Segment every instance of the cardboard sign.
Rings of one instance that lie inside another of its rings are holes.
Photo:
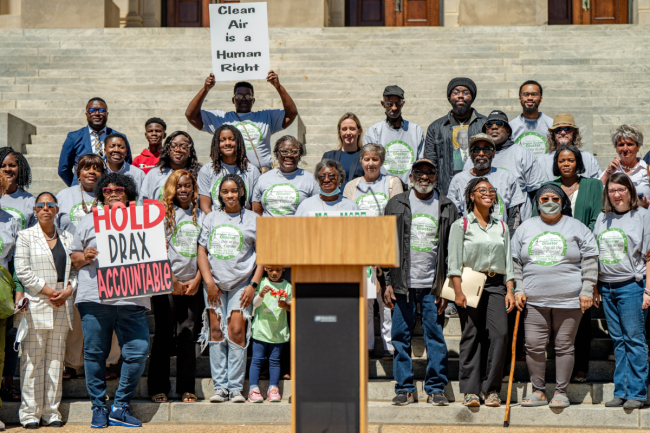
[[[111,208],[93,208],[94,230],[96,234],[99,267],[97,275],[100,301],[149,296],[171,293],[173,289],[172,278],[172,270],[167,255],[164,226],[165,208],[158,200],[145,199],[142,206],[136,206],[133,201],[128,208],[121,202],[117,203]]]
[[[213,71],[216,81],[239,81],[265,79],[270,69],[270,62],[267,11],[267,2],[249,3],[215,4],[209,5],[211,44]]]
[[[310,216],[323,217],[358,217],[377,216],[375,210],[367,210],[345,211],[335,211],[310,211],[308,215]]]

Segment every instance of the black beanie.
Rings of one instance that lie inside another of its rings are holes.
[[[449,99],[454,88],[458,86],[463,86],[469,89],[469,90],[472,95],[472,101],[476,100],[477,89],[476,85],[473,80],[468,78],[458,77],[451,80],[448,85],[447,90],[447,95],[448,99]]]

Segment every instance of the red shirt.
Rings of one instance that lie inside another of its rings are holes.
[[[146,174],[154,167],[156,166],[159,161],[160,157],[160,150],[153,155],[147,147],[142,153],[134,158],[132,165],[141,169]]]

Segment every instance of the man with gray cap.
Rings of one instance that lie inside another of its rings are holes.
[[[488,115],[487,120],[483,127],[483,132],[491,136],[497,149],[491,163],[493,167],[507,171],[515,177],[521,190],[525,193],[533,193],[547,180],[540,165],[532,152],[523,146],[515,145],[512,139],[512,130],[509,124],[507,115],[499,110],[494,110]],[[522,221],[530,217],[532,213],[532,202],[526,194],[526,201],[521,210],[521,217]],[[463,170],[468,171],[474,167],[472,160],[468,159]]]
[[[491,136],[484,133],[479,133],[471,138],[469,147],[473,168],[467,171],[463,171],[454,176],[450,183],[448,196],[450,200],[454,202],[460,213],[466,216],[464,193],[469,181],[474,178],[481,177],[487,178],[497,192],[497,201],[492,215],[497,219],[507,223],[511,233],[515,232],[521,221],[520,212],[520,206],[526,202],[526,196],[520,188],[516,178],[510,172],[492,166],[492,162],[496,149],[494,142]]]
[[[385,174],[399,177],[405,185],[409,185],[409,177],[411,168],[414,162],[422,157],[424,146],[424,135],[420,126],[402,118],[402,108],[405,103],[403,90],[395,85],[385,87],[381,104],[385,111],[386,120],[372,125],[365,134],[364,144],[372,143],[384,147],[386,154],[384,163],[381,171]]]
[[[486,119],[484,115],[480,114],[470,106],[476,98],[477,92],[476,84],[470,79],[460,77],[450,80],[447,89],[447,97],[452,107],[450,112],[429,125],[425,142],[424,157],[430,159],[437,166],[439,178],[438,187],[443,194],[447,193],[452,176],[463,170],[465,162],[468,158],[468,150],[469,138],[481,132]]]

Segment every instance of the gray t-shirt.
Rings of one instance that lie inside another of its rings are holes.
[[[235,126],[242,134],[246,148],[246,155],[248,160],[259,169],[261,167],[271,167],[272,163],[271,148],[270,138],[276,132],[283,130],[282,126],[285,116],[285,110],[274,109],[276,110],[265,110],[247,113],[236,113],[232,111],[227,112],[220,110],[201,110],[203,125],[202,131],[208,132],[213,135],[217,128],[223,124],[230,124]],[[253,145],[257,152],[257,156],[253,149]],[[252,146],[250,140],[254,141]],[[241,119],[241,123],[237,116]]]
[[[591,178],[599,178],[602,176],[602,172],[596,158],[591,153],[580,150],[585,168],[585,172],[580,176]],[[550,181],[558,178],[553,173],[553,162],[555,151],[539,157],[538,161],[546,178],[546,181]]]
[[[19,188],[12,194],[3,194],[0,198],[0,208],[13,216],[20,223],[20,230],[34,226],[37,222],[37,218],[34,212],[35,196]]]
[[[89,193],[81,189],[80,185],[75,185],[62,190],[56,197],[58,201],[59,213],[57,214],[55,223],[58,227],[71,233],[75,233],[78,224],[84,216],[92,212],[92,205],[95,197],[94,193]],[[98,207],[103,208],[103,204],[98,204]],[[83,201],[82,198],[82,190],[83,192]]]
[[[398,129],[391,128],[385,120],[371,126],[365,134],[364,140],[364,144],[371,143],[381,145],[385,150],[386,154],[384,163],[382,167],[382,173],[397,176],[406,184],[409,185],[409,177],[413,163],[418,159],[422,158],[424,150],[424,135],[420,126],[414,123],[404,120],[402,128]]]
[[[493,215],[496,219],[507,223],[507,209],[515,206],[524,204],[526,200],[526,196],[522,191],[515,177],[508,171],[492,167],[490,172],[486,175],[480,177],[486,177],[494,188],[496,188],[498,201],[494,206]],[[472,175],[469,171],[464,171],[455,175],[451,180],[448,193],[448,198],[455,204],[459,211],[463,216],[467,216],[464,196],[466,188],[470,180],[477,177]]]
[[[267,172],[260,176],[255,186],[251,201],[261,203],[264,210],[263,216],[289,216],[294,215],[302,201],[314,195],[319,193],[319,186],[313,175],[302,169],[298,169],[290,173],[282,173],[278,167]]]
[[[553,225],[546,224],[540,217],[534,217],[523,222],[517,230],[511,241],[513,259],[517,260],[523,265],[523,288],[528,303],[536,307],[557,308],[580,308],[579,295],[583,288],[581,265],[582,258],[598,256],[598,247],[593,234],[582,222],[564,215],[559,222]]]
[[[163,168],[161,173],[160,167],[155,167],[149,171],[145,177],[143,184],[142,182],[141,192],[139,195],[138,203],[141,204],[144,198],[152,199],[161,200],[164,189],[165,182],[169,176],[174,170],[170,168]]]
[[[355,191],[355,202],[360,210],[374,210],[377,214],[379,216],[383,215],[386,206],[390,198],[390,180],[391,176],[380,174],[379,178],[376,181],[369,183],[362,178],[360,180]],[[398,181],[395,179],[394,183]]]
[[[117,306],[140,306],[150,309],[150,297],[144,297],[106,301],[100,301],[97,277],[98,262],[97,258],[90,263],[84,266],[79,270],[78,279],[78,286],[75,300],[75,304],[86,302],[91,302]],[[77,252],[83,252],[85,248],[97,248],[96,235],[94,229],[93,215],[90,213],[82,218],[82,220],[78,223],[71,247],[70,253]],[[99,254],[109,254],[105,251],[99,251]]]
[[[412,218],[411,227],[410,250],[410,261],[409,266],[408,287],[415,288],[431,288],[434,280],[437,260],[438,242],[438,234],[439,204],[438,195],[436,191],[429,200],[421,200],[416,197],[414,190],[410,190],[409,197]]]
[[[146,176],[144,172],[139,168],[132,165],[126,162],[124,162],[121,168],[116,173],[127,175],[134,181],[139,197],[142,185]],[[106,173],[112,173],[111,169],[106,164]]]
[[[209,162],[202,167],[199,172],[197,182],[199,189],[199,195],[212,198],[212,205],[211,209],[214,211],[219,209],[218,192],[219,180],[228,173],[239,175],[244,181],[246,188],[246,207],[250,209],[251,201],[251,195],[260,175],[259,169],[249,162],[247,165],[247,170],[243,172],[236,166],[222,163],[220,174],[216,175],[213,168],[213,163]]]
[[[197,259],[198,240],[200,235],[203,222],[205,216],[200,209],[196,208],[196,223],[194,223],[191,206],[186,210],[179,207],[175,206],[175,218],[176,226],[174,232],[168,233],[167,227],[165,227],[166,238],[168,247],[168,257],[174,274],[179,281],[185,282],[195,278],[198,270]]]
[[[625,281],[633,278],[639,281],[646,277],[646,253],[650,248],[650,212],[642,208],[621,214],[611,212],[607,214],[599,213],[594,226],[594,234],[597,240],[599,249],[599,280],[611,283]]]
[[[310,216],[309,213],[315,211],[315,212],[334,211],[348,211],[346,210],[354,211],[359,209],[355,202],[347,198],[340,194],[337,200],[331,201],[323,201],[320,197],[320,193],[304,200],[299,206],[294,216]]]
[[[549,132],[549,128],[553,125],[553,119],[539,111],[539,117],[534,120],[525,119],[522,114],[509,122],[512,132],[512,140],[517,144],[530,150],[536,158],[547,153],[548,145],[547,140],[547,136]]]
[[[8,270],[8,263],[13,258],[14,254],[17,235],[20,230],[19,223],[12,215],[7,212],[0,210],[0,263],[4,268]]]
[[[203,222],[203,226],[198,243],[206,249],[211,272],[215,283],[222,291],[229,291],[241,288],[251,278],[256,266],[256,220],[259,216],[252,211],[243,208],[241,213],[229,214],[221,210],[208,213]]]

